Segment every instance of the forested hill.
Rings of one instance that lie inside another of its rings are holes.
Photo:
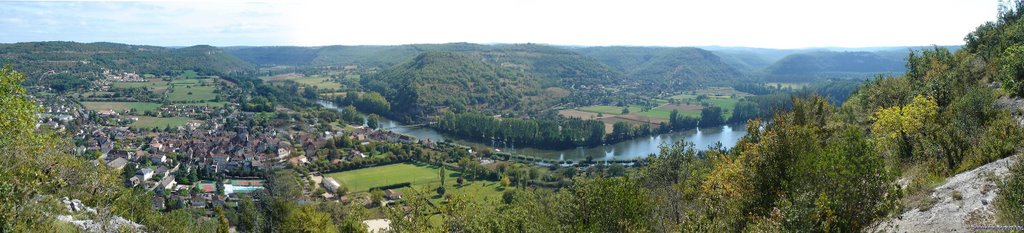
[[[673,89],[685,89],[700,85],[707,85],[722,81],[734,80],[743,76],[737,69],[724,62],[720,57],[706,50],[695,48],[646,47],[588,47],[575,50],[587,56],[592,57],[622,72],[628,80],[639,82],[647,87],[663,87]]]
[[[30,78],[41,78],[48,72],[52,75],[69,75],[78,78],[88,78],[99,77],[104,69],[109,69],[114,71],[161,74],[168,71],[179,70],[193,70],[201,74],[212,75],[220,75],[252,69],[252,65],[226,53],[220,48],[202,45],[180,48],[175,48],[107,43],[47,42],[27,42],[29,43],[0,44],[0,64],[11,64],[16,69],[23,72]]]
[[[559,103],[561,98],[573,92],[585,92],[597,89],[601,86],[614,84],[621,81],[621,74],[593,59],[559,48],[534,45],[502,45],[484,49],[464,47],[425,52],[406,62],[362,79],[363,85],[369,90],[382,93],[393,104],[392,111],[399,119],[411,119],[435,113],[438,108],[452,108],[457,111],[466,110],[505,113],[509,110],[520,113],[541,110]]]
[[[764,70],[763,78],[768,81],[793,82],[806,82],[821,78],[864,78],[873,76],[877,74],[893,74],[903,72],[905,61],[893,56],[884,56],[871,52],[842,52],[820,51],[815,52],[792,54],[781,59]]]
[[[320,47],[277,46],[257,47],[223,47],[225,51],[249,63],[260,65],[278,65],[299,66],[312,64],[312,61],[317,58],[318,54],[321,49]]]

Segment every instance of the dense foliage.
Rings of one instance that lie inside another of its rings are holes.
[[[869,77],[881,73],[893,73],[905,71],[901,60],[891,59],[869,52],[813,52],[809,53],[801,53],[790,55],[776,62],[764,70],[764,75],[766,80],[778,82],[807,82],[822,78],[858,78]]]
[[[723,62],[721,58],[710,52],[699,48],[671,48],[649,47],[589,47],[577,49],[580,53],[592,57],[624,74],[629,82],[633,82],[644,91],[667,91],[691,89],[706,85],[719,84],[744,77],[735,68]]]
[[[0,44],[0,64],[10,64],[16,69],[23,71],[29,77],[33,78],[26,83],[32,85],[37,84],[54,87],[55,89],[81,87],[74,82],[64,84],[64,80],[75,78],[89,80],[101,78],[104,68],[116,73],[131,72],[142,74],[177,75],[174,71],[192,70],[205,75],[223,75],[252,69],[251,65],[214,47],[201,45],[175,49],[162,47],[131,45],[108,43],[42,42],[31,42],[27,43]]]
[[[493,140],[521,147],[527,146],[545,148],[567,148],[581,146],[593,146],[602,144],[605,132],[604,125],[601,121],[559,118],[526,119],[504,118],[498,118],[477,113],[461,113],[457,114],[448,112],[439,117],[435,128],[462,137],[484,141]]]

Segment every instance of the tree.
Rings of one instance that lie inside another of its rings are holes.
[[[716,126],[724,124],[723,117],[723,111],[720,107],[714,106],[709,106],[702,108],[701,113],[700,125],[705,127],[709,127]]]
[[[384,193],[382,190],[378,189],[374,189],[370,191],[371,197],[371,201],[376,205],[381,205],[384,199]]]
[[[629,114],[630,112],[629,108],[627,105],[626,107],[622,107],[624,108],[622,109],[621,114]]]
[[[367,126],[372,129],[377,129],[379,126],[379,121],[380,117],[378,115],[374,114],[370,114],[367,118]]]
[[[1024,96],[1024,45],[1018,44],[1007,48],[1004,52],[998,76],[1002,84],[1003,89],[1015,96]]]
[[[326,213],[317,210],[314,205],[305,205],[294,210],[289,211],[279,229],[280,232],[292,232],[315,233],[328,233],[339,232],[337,227],[333,223],[330,216]]]
[[[218,217],[218,224],[216,232],[219,233],[226,233],[230,232],[230,225],[226,217],[225,217],[223,209],[221,207],[217,207],[216,206],[215,211]]]
[[[253,200],[249,195],[242,195],[238,208],[239,218],[238,226],[237,226],[240,231],[249,232],[255,232],[262,229],[263,216]]]
[[[506,175],[501,178],[500,183],[502,186],[503,187],[509,187],[511,185],[511,181],[510,178]]]
[[[446,170],[444,166],[441,166],[439,170],[439,174],[440,182],[442,187],[445,186],[446,173],[445,169]]]

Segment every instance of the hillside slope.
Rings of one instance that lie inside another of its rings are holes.
[[[202,45],[174,49],[162,47],[133,45],[110,43],[43,42],[27,42],[29,43],[0,44],[0,64],[10,64],[27,75],[31,78],[39,77],[45,73],[52,71],[59,73],[67,73],[81,77],[98,77],[104,68],[117,71],[143,73],[161,73],[172,70],[194,70],[202,74],[213,75],[221,75],[251,69],[252,65],[215,47]]]
[[[573,52],[553,47],[533,45],[502,45],[486,49],[470,48],[445,48],[441,51],[431,51],[425,52],[406,62],[361,79],[363,84],[368,90],[382,93],[392,104],[393,114],[402,119],[416,119],[436,113],[438,109],[451,108],[458,111],[466,110],[496,113],[515,112],[533,112],[558,104],[560,99],[574,92],[584,92],[596,90],[605,85],[614,85],[621,81],[621,75],[610,68],[594,60]]]
[[[669,91],[686,89],[704,85],[710,85],[736,79],[743,76],[737,69],[724,62],[720,57],[709,51],[697,48],[638,47],[590,47],[577,49],[580,53],[598,60],[624,74],[626,80],[635,82],[642,88],[649,90]]]
[[[904,61],[881,56],[871,52],[809,52],[789,55],[773,64],[764,70],[764,80],[778,82],[807,82],[823,78],[856,78],[869,77],[882,73],[893,74],[905,71]]]

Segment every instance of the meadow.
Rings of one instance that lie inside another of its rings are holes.
[[[201,86],[199,85],[189,85],[182,84],[178,85],[174,85],[171,89],[171,92],[167,93],[167,99],[172,102],[183,101],[208,101],[216,99],[216,93],[213,92],[217,89],[214,85]]]
[[[155,110],[161,107],[161,104],[157,103],[139,102],[82,102],[83,106],[88,110],[98,111],[107,110],[112,110],[116,111],[121,112],[133,109],[138,112],[142,112]]]

